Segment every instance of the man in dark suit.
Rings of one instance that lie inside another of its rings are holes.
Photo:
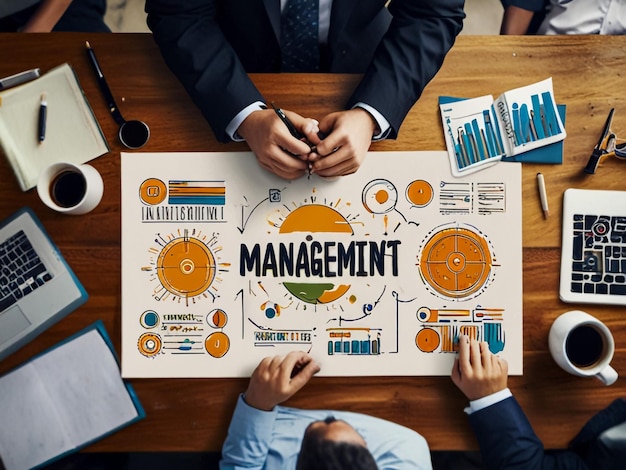
[[[507,386],[508,363],[490,352],[487,343],[481,343],[462,335],[459,340],[459,356],[455,362],[451,375],[453,381],[471,402],[467,410],[470,422],[478,441],[483,462],[486,469],[518,469],[522,470],[545,469],[555,470],[622,469],[626,460],[626,401],[622,399],[617,400],[594,416],[571,442],[568,450],[544,451],[543,445],[533,430],[523,411]]]
[[[211,126],[218,139],[224,141],[245,139],[262,167],[288,179],[298,178],[309,170],[325,177],[354,173],[363,160],[373,138],[395,138],[403,119],[421,94],[423,89],[437,72],[462,27],[464,0],[320,0],[318,30],[319,62],[305,72],[364,73],[363,78],[343,109],[319,120],[306,119],[294,112],[286,113],[297,129],[307,137],[308,144],[291,135],[272,110],[265,109],[266,102],[246,74],[253,72],[278,72],[282,70],[281,11],[289,0],[146,0],[148,24],[167,64],[180,80]],[[317,136],[320,129],[325,137],[323,141]]]

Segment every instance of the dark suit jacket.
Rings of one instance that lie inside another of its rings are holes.
[[[248,72],[278,72],[280,68],[280,0],[146,0],[148,24],[167,64],[179,79],[210,124],[219,140],[229,141],[224,128],[243,108],[256,101],[265,101],[248,77]],[[387,9],[385,0],[333,0],[327,52],[323,71],[342,73],[364,73],[364,77],[347,104],[348,109],[361,100],[385,115],[392,128],[390,137],[395,137],[402,121],[425,87],[439,69],[462,26],[464,0],[391,0]]]
[[[626,401],[617,400],[593,417],[573,440],[567,450],[544,451],[543,445],[534,432],[523,411],[513,396],[500,402],[469,415],[470,423],[478,440],[483,462],[486,469],[507,469],[532,470],[536,469],[555,470],[579,470],[600,469],[605,470],[626,468],[626,440],[607,446],[603,438],[604,431],[624,422],[626,418]]]

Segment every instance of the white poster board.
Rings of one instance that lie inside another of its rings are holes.
[[[449,375],[455,355],[456,339],[462,331],[488,342],[491,350],[508,360],[511,375],[522,374],[522,275],[521,164],[502,163],[463,178],[452,177],[446,152],[370,152],[357,174],[330,180],[313,175],[289,183],[261,169],[252,153],[122,153],[122,373],[124,377],[248,377],[263,356],[284,354],[293,349],[308,351],[321,365],[320,376]]]

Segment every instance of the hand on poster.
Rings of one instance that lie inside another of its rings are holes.
[[[307,353],[300,351],[293,351],[284,356],[267,357],[263,359],[252,374],[247,390],[243,396],[248,405],[261,410],[270,411],[277,405],[287,400],[303,387],[315,373],[319,371],[320,367]]]
[[[466,335],[460,335],[459,340],[459,355],[455,360],[451,375],[452,380],[469,400],[476,400],[507,388],[508,363],[490,352],[488,343],[479,341]]]

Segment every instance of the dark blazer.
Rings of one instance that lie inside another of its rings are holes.
[[[148,24],[167,64],[180,80],[213,129],[219,140],[229,141],[224,129],[237,113],[255,101],[265,101],[246,74],[254,72],[279,72],[281,60],[280,43],[280,0],[146,0]],[[364,73],[364,77],[345,106],[349,108],[358,102],[365,102],[383,114],[392,126],[390,137],[395,137],[402,121],[427,84],[437,72],[462,27],[464,0],[333,0],[328,41],[322,71],[341,73]]]
[[[523,411],[513,396],[500,402],[469,415],[469,420],[478,441],[484,466],[488,469],[551,470],[579,470],[600,469],[605,470],[626,468],[626,436],[617,441],[609,442],[605,439],[605,431],[626,421],[626,401],[617,400],[593,417],[573,440],[567,450],[556,450],[544,451],[543,445],[534,432]]]

